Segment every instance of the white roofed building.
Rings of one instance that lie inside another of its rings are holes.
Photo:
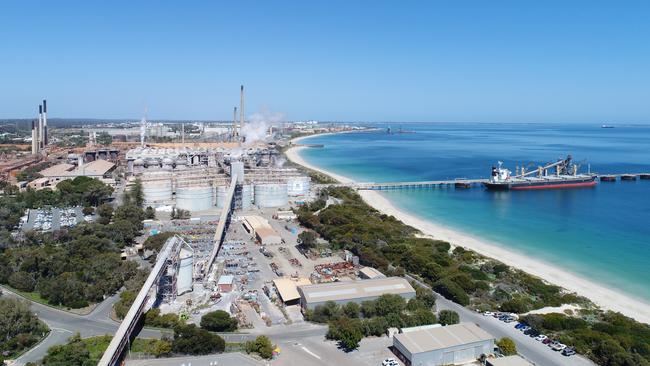
[[[303,310],[308,309],[313,309],[317,306],[322,305],[329,301],[332,301],[338,304],[344,304],[350,302],[355,302],[360,303],[364,301],[374,300],[384,294],[393,294],[401,296],[406,300],[413,298],[416,294],[415,290],[406,279],[399,277],[388,277],[386,278],[380,278],[356,281],[326,283],[300,286],[298,288],[301,298],[301,303]]]
[[[471,322],[458,324],[440,327],[434,327],[397,334],[393,338],[393,346],[396,352],[408,365],[458,365],[475,361],[483,355],[493,354],[495,338]]]

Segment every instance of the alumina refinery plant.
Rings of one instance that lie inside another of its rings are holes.
[[[253,204],[261,208],[286,206],[290,198],[303,198],[309,194],[311,179],[295,169],[279,167],[281,159],[277,151],[270,147],[261,145],[243,150],[239,148],[231,149],[222,148],[206,149],[179,148],[171,149],[137,148],[128,151],[126,155],[128,173],[143,180],[145,207],[150,206],[157,209],[168,207],[192,211],[206,211],[223,207],[225,194],[234,174],[238,177],[235,199],[235,208],[249,209]]]

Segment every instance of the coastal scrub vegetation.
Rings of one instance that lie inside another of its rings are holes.
[[[10,358],[33,346],[49,332],[48,327],[31,312],[27,303],[19,300],[7,298],[0,298],[0,353],[4,356]]]
[[[125,199],[125,204],[117,208],[108,221],[79,224],[73,228],[47,233],[28,232],[21,240],[11,240],[0,254],[0,283],[8,285],[22,292],[35,295],[50,305],[72,308],[81,308],[100,301],[116,292],[127,283],[147,275],[135,262],[121,260],[120,249],[132,243],[142,229],[142,209],[132,203],[132,199]],[[78,191],[78,198],[84,200],[88,199],[89,191]],[[83,185],[94,191],[95,183],[82,181]],[[101,216],[105,210],[103,204],[99,210]],[[17,199],[14,197],[1,197],[8,200]],[[95,204],[102,201],[93,199]],[[130,193],[124,195],[129,198]]]
[[[599,365],[610,366],[623,366],[627,365],[644,366],[650,366],[650,326],[636,321],[619,313],[609,311],[602,313],[590,311],[583,311],[578,317],[559,313],[526,315],[520,319],[539,331],[564,343],[575,347],[576,351],[587,356]]]
[[[334,302],[329,302],[306,311],[305,319],[311,321],[319,323],[328,323],[329,327],[326,337],[332,340],[336,340],[342,348],[349,351],[357,348],[363,336],[380,336],[386,333],[387,329],[393,327],[399,328],[433,324],[437,321],[436,316],[431,310],[435,302],[435,298],[431,292],[423,288],[416,288],[416,297],[407,301],[398,295],[386,294],[373,301],[365,301],[359,304],[352,302],[342,305],[338,305]]]
[[[415,229],[402,223],[392,216],[385,215],[366,204],[354,190],[347,188],[331,187],[322,191],[322,196],[318,200],[302,206],[297,212],[299,221],[328,241],[334,249],[348,249],[358,256],[361,264],[376,267],[390,275],[400,275],[407,273],[421,279],[441,295],[462,305],[478,310],[497,310],[520,313],[544,307],[566,304],[579,304],[588,309],[572,316],[561,314],[533,315],[524,316],[523,320],[541,332],[554,337],[600,364],[608,366],[650,364],[650,326],[636,321],[618,313],[595,310],[595,305],[587,299],[565,291],[561,287],[549,284],[536,277],[461,247],[452,248],[448,242],[418,237]],[[341,199],[343,204],[324,206],[327,196]],[[345,336],[353,340],[357,333],[346,330]]]
[[[329,242],[334,249],[348,249],[359,257],[361,264],[375,267],[390,274],[408,273],[416,276],[428,284],[437,292],[447,298],[462,305],[488,309],[511,309],[519,313],[548,306],[559,306],[565,303],[586,302],[583,298],[567,293],[557,286],[551,285],[535,277],[461,247],[452,248],[448,242],[416,236],[417,230],[398,221],[395,217],[386,215],[368,206],[354,190],[347,188],[331,187],[324,191],[320,199],[300,207],[297,218],[306,227],[313,230]],[[325,206],[325,201],[328,196],[342,200],[342,204]]]

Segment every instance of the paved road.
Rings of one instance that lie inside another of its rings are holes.
[[[264,365],[265,363],[256,360],[246,355],[239,353],[228,353],[224,354],[201,356],[196,356],[178,357],[162,359],[130,360],[126,361],[126,366],[148,366],[152,365],[161,366],[209,366],[226,365],[249,366],[253,366]]]
[[[581,356],[577,355],[569,357],[564,356],[559,352],[555,352],[545,345],[525,335],[514,328],[515,322],[508,324],[500,321],[492,317],[485,316],[446,299],[440,295],[436,295],[436,306],[438,310],[451,310],[456,311],[459,315],[461,322],[470,322],[476,324],[498,339],[504,337],[508,337],[514,340],[519,354],[536,365],[543,366],[596,366],[591,361]],[[427,285],[416,281],[423,286]]]
[[[74,333],[79,332],[82,337],[89,337],[108,334],[113,335],[120,324],[110,319],[109,315],[113,305],[120,297],[116,295],[105,300],[101,303],[88,315],[78,315],[34,302],[30,302],[31,308],[38,317],[47,324],[51,331],[49,335],[40,343],[29,351],[19,357],[15,362],[16,365],[22,365],[28,362],[39,362],[46,354],[48,348],[55,345],[64,344]],[[160,338],[162,333],[157,330],[143,329],[138,336],[148,338]],[[4,294],[8,297],[25,299],[5,288],[2,288]]]

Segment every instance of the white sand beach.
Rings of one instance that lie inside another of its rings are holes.
[[[453,245],[461,246],[475,251],[487,257],[493,258],[513,267],[520,269],[589,299],[602,308],[620,312],[641,322],[650,323],[650,304],[644,302],[585,279],[567,271],[527,256],[499,245],[423,219],[399,210],[377,191],[359,191],[360,195],[369,205],[382,212],[395,217],[404,223],[411,226],[436,239],[447,241]],[[295,163],[330,176],[343,183],[354,182],[349,178],[335,174],[309,164],[300,156],[299,152],[307,147],[298,147],[289,148],[286,154],[289,159]],[[309,136],[293,139],[294,143]]]

